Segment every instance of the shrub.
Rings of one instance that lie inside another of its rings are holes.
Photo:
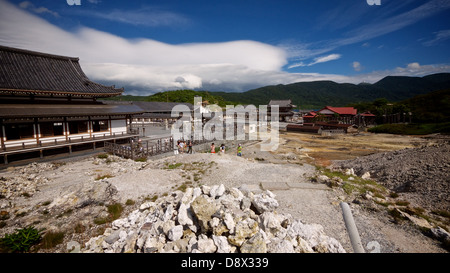
[[[108,206],[108,211],[112,220],[113,221],[119,218],[123,210],[123,206],[119,203],[115,203],[113,204]]]
[[[181,163],[177,163],[173,164],[168,164],[166,168],[167,169],[171,169],[169,170],[175,169],[181,166],[183,164]]]
[[[32,226],[16,230],[16,232],[12,234],[6,234],[0,241],[0,248],[2,252],[11,252],[15,253],[20,252],[28,252],[31,247],[39,243],[42,239],[41,234],[42,230],[38,230]]]
[[[147,162],[147,158],[145,157],[139,157],[141,158],[137,158],[136,157],[135,162]]]
[[[115,176],[108,174],[104,174],[106,175],[96,175],[98,176],[94,179],[96,180],[100,180],[114,177]]]
[[[63,242],[64,236],[65,235],[64,232],[57,232],[49,231],[43,236],[42,240],[41,247],[45,249],[49,249],[54,247]]]
[[[100,225],[108,223],[118,219],[123,211],[123,206],[119,203],[113,203],[115,204],[108,205],[107,208],[109,215],[106,217],[97,217],[93,220],[96,225]]]

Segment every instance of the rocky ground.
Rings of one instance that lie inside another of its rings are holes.
[[[442,143],[437,145],[406,149],[390,152],[379,153],[346,161],[335,162],[334,167],[346,169],[353,168],[354,172],[360,176],[366,173],[372,178],[377,180],[384,186],[405,198],[414,206],[418,206],[432,210],[443,210],[450,211],[450,148],[450,143]]]
[[[237,157],[232,149],[224,155],[200,153],[189,155],[185,154],[140,162],[123,159],[113,156],[91,156],[80,159],[67,159],[46,163],[34,163],[23,166],[10,167],[0,172],[0,236],[31,225],[44,230],[45,234],[62,234],[62,239],[49,248],[40,247],[39,252],[101,251],[114,252],[129,250],[144,252],[165,251],[207,251],[202,246],[210,246],[209,250],[245,251],[244,242],[249,249],[257,245],[269,252],[284,251],[353,251],[345,228],[339,203],[343,201],[350,203],[366,251],[396,252],[446,252],[442,245],[448,226],[448,210],[441,206],[434,212],[412,213],[420,211],[406,193],[401,192],[394,199],[395,187],[360,178],[367,170],[358,169],[358,163],[340,166],[341,172],[335,173],[328,169],[315,167],[313,163],[323,162],[324,155],[320,154],[305,142],[299,145],[294,135],[283,135],[277,152],[262,152],[257,143],[244,147],[244,157]],[[202,222],[193,208],[194,197],[201,197],[218,208],[202,227]],[[267,211],[258,211],[254,196],[264,196],[277,202],[278,206]],[[236,225],[241,220],[248,224],[242,231],[245,236],[237,243],[229,236],[236,236]],[[431,143],[428,139],[408,141],[399,138],[399,142],[414,148],[416,142]],[[219,196],[211,193],[211,189],[216,189],[220,187],[226,190]],[[180,221],[180,214],[189,218],[193,224]],[[423,220],[427,221],[426,228],[417,228],[416,222],[424,225]],[[377,147],[363,152],[368,153],[381,150]],[[227,229],[220,232],[214,228],[223,226]],[[448,195],[441,198],[445,206]],[[164,219],[170,223],[165,226],[161,223]],[[400,149],[393,157],[403,154]],[[250,206],[242,206],[243,199]],[[368,170],[373,179],[375,172]],[[245,233],[249,226],[252,232]],[[316,238],[331,238],[322,241]],[[358,141],[365,142],[358,135]],[[418,194],[426,191],[418,190]],[[179,239],[181,229],[183,233]]]

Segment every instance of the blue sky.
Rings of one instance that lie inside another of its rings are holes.
[[[369,5],[367,0],[296,0],[288,1],[262,0],[256,1],[248,0],[132,1],[80,0],[81,5],[69,5],[73,0],[24,1],[20,0],[0,0],[0,44],[62,55],[79,57],[83,68],[90,79],[106,84],[124,86],[127,94],[146,95],[157,92],[184,88],[215,91],[240,92],[267,85],[319,80],[329,80],[354,83],[375,82],[388,75],[421,76],[434,73],[450,72],[450,0],[380,0],[380,5]]]

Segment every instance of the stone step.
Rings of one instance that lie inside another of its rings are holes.
[[[281,190],[298,189],[319,190],[331,190],[329,187],[324,184],[318,184],[303,182],[260,182],[261,186],[264,190]]]

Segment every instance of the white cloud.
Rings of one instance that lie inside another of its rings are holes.
[[[361,71],[362,67],[360,63],[361,62],[354,61],[352,64],[353,69],[358,72]]]
[[[303,62],[298,62],[288,66],[288,69],[299,67],[310,66],[312,66],[316,64],[321,63],[327,62],[339,59],[341,58],[341,55],[339,54],[332,54],[324,56],[314,58],[314,61],[308,64],[306,64]]]
[[[373,15],[374,19],[367,23],[352,29],[345,33],[340,37],[335,39],[318,41],[314,43],[304,43],[296,41],[292,41],[286,42],[280,45],[289,53],[289,57],[294,61],[301,61],[321,55],[334,50],[340,47],[357,43],[362,43],[362,47],[370,47],[368,40],[394,32],[414,24],[418,22],[450,9],[450,1],[446,0],[431,0],[425,2],[419,6],[404,12],[393,15],[395,11],[402,9],[407,5],[412,4],[408,1],[395,1],[383,3],[383,13]],[[335,19],[340,18],[345,22],[343,26],[351,25],[359,18],[368,10],[366,6],[362,6],[357,4],[350,4],[346,2],[336,9],[323,13],[327,15],[320,19],[318,25],[322,27],[341,28],[340,24],[336,24]],[[434,34],[435,38],[423,44],[429,46],[450,38],[450,30],[443,30]],[[364,7],[364,10],[359,10],[352,14],[349,18],[340,16],[347,9],[351,10],[352,5]]]
[[[281,70],[294,53],[302,53],[304,58],[312,58],[310,54],[317,57],[309,63],[297,62],[297,66],[309,66],[339,59],[341,54],[325,54],[319,50],[313,51],[301,47],[288,51],[287,47],[270,45],[254,41],[234,41],[218,43],[203,43],[172,45],[149,39],[137,39],[131,40],[89,28],[83,27],[74,32],[69,32],[57,27],[34,15],[3,0],[0,0],[0,44],[15,47],[68,56],[80,57],[80,62],[88,77],[95,81],[120,87],[125,86],[126,93],[146,95],[161,91],[179,89],[203,89],[213,91],[239,92],[267,85],[286,84],[304,81],[329,80],[340,82],[358,83],[363,81],[374,82],[388,75],[422,75],[446,71],[450,71],[450,65],[423,65],[412,63],[406,66],[384,71],[378,71],[351,77],[333,74],[305,73],[289,73]]]
[[[111,21],[123,23],[132,25],[137,26],[157,27],[162,26],[181,26],[189,24],[190,20],[184,16],[179,14],[150,7],[144,7],[137,10],[118,10],[118,9],[109,11],[101,10],[103,11],[89,10],[78,10],[72,11],[80,16],[93,17],[104,19]]]
[[[424,42],[423,45],[428,46],[432,46],[438,44],[443,41],[450,39],[450,29],[446,30],[442,30],[434,33],[435,37],[431,40]]]
[[[221,86],[226,86],[231,90],[242,91],[241,86],[257,85],[254,80],[260,77],[265,77],[268,71],[279,72],[287,62],[286,52],[278,47],[254,41],[243,40],[218,43],[199,43],[172,45],[148,39],[139,39],[129,40],[108,33],[85,27],[80,28],[74,33],[63,30],[42,19],[12,5],[4,1],[0,1],[2,8],[0,12],[0,24],[7,27],[0,28],[0,44],[55,54],[79,57],[81,65],[91,79],[134,88],[138,90],[159,91],[167,89],[213,87],[220,91]],[[266,79],[260,78],[259,83],[267,83]],[[216,86],[219,81],[223,84]],[[180,77],[186,80],[181,82]]]
[[[52,15],[55,17],[59,17],[59,14],[56,12],[52,11],[45,7],[37,7],[32,3],[29,1],[24,1],[19,4],[19,6],[20,8],[32,11],[33,12],[39,14],[47,13]]]
[[[405,67],[397,67],[393,69],[377,71],[373,71],[369,73],[357,75],[350,78],[349,79],[351,83],[358,83],[363,82],[374,83],[387,76],[403,76],[420,77],[431,74],[440,73],[450,73],[450,64],[439,64],[421,65],[417,62],[407,64]]]
[[[313,62],[308,65],[309,66],[315,65],[315,64],[327,62],[339,59],[342,56],[339,54],[331,54],[329,55],[315,58]]]
[[[299,63],[295,63],[289,66],[288,65],[288,69],[299,67],[303,67],[308,65],[302,62],[297,62]]]

